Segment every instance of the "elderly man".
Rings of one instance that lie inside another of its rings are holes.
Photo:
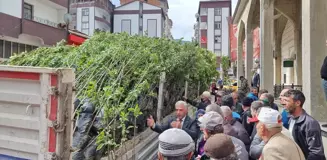
[[[303,160],[305,159],[303,153],[298,145],[288,137],[281,133],[282,129],[281,114],[280,116],[279,112],[273,109],[265,107],[261,109],[259,114],[257,118],[258,119],[258,123],[256,127],[257,129],[257,135],[263,139],[263,140],[266,144],[263,149],[261,157],[262,160]]]
[[[198,137],[199,129],[197,125],[197,121],[191,119],[188,115],[188,110],[186,102],[182,101],[178,101],[175,105],[176,116],[169,120],[168,121],[168,122],[162,125],[156,124],[152,116],[150,116],[147,120],[147,125],[154,131],[158,133],[161,133],[168,129],[173,128],[177,128],[181,129],[185,131],[191,136],[193,140],[196,140]]]
[[[261,93],[260,100],[264,101],[264,102],[269,104],[270,107],[278,111],[279,110],[278,107],[274,102],[274,96],[272,94],[268,93],[263,93],[262,95]]]
[[[210,139],[210,137],[216,134],[223,133],[224,133],[224,126],[223,128],[224,121],[223,117],[216,112],[207,112],[206,114],[199,119],[199,124],[204,136],[205,141],[206,140]],[[230,136],[231,140],[232,140],[235,147],[235,152],[237,153],[240,160],[248,160],[248,153],[244,144],[242,141],[234,137]]]
[[[185,101],[198,109],[201,109],[206,110],[206,108],[210,103],[211,105],[211,93],[207,91],[204,91],[201,96],[201,101],[199,103],[188,99],[185,97],[182,98],[185,100]]]
[[[301,91],[295,90],[290,90],[285,93],[285,109],[290,113],[291,117],[289,125],[289,130],[295,142],[299,145],[305,156],[306,160],[325,160],[324,148],[322,141],[321,129],[319,124],[317,120],[316,120],[308,114],[306,112],[303,108],[303,105],[305,101],[305,96]]]
[[[238,137],[236,130],[232,127],[232,125],[226,122],[225,121],[223,126],[224,128],[224,133],[231,136],[236,137]],[[221,116],[223,117],[223,113],[221,109],[221,107],[216,104],[212,104],[208,106],[207,105],[206,113],[213,111],[217,113]]]
[[[237,113],[237,110],[235,106],[234,105],[234,101],[232,96],[230,95],[225,95],[224,97],[223,95],[222,102],[222,106],[226,106],[230,107],[233,111],[233,118],[235,118],[239,120],[241,119],[239,118],[241,118],[239,113]],[[242,110],[242,107],[241,108]]]
[[[231,109],[227,106],[222,106],[221,109],[223,113],[224,118],[227,123],[231,124],[234,129],[237,133],[238,136],[236,137],[238,138],[244,143],[247,149],[248,150],[250,146],[250,138],[247,132],[244,127],[240,122],[236,120],[232,117],[232,113]]]
[[[173,128],[165,131],[161,134],[160,134],[158,140],[159,138],[158,158],[160,160],[191,160],[193,155],[194,146],[195,146],[194,142],[190,136],[184,131],[180,129]]]

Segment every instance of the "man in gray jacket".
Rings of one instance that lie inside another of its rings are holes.
[[[289,130],[292,135],[293,139],[300,147],[303,152],[306,159],[309,160],[326,160],[323,143],[322,142],[321,128],[317,120],[316,120],[308,114],[306,112],[303,108],[303,105],[305,101],[305,96],[301,91],[295,90],[290,90],[285,93],[285,106],[284,106],[287,111],[291,116]]]

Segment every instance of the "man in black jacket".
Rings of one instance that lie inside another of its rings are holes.
[[[322,141],[321,129],[318,121],[306,113],[306,111],[302,108],[305,101],[305,96],[301,91],[295,90],[288,90],[284,95],[284,101],[285,105],[284,106],[291,116],[289,123],[289,131],[291,132],[293,140],[299,145],[305,156],[306,160],[326,160],[324,152],[324,149]]]
[[[325,93],[325,97],[327,102],[327,55],[324,60],[323,64],[321,68],[321,73],[322,83],[323,89]],[[326,44],[327,46],[327,42],[326,40]]]
[[[252,118],[251,111],[251,105],[253,101],[251,98],[247,97],[245,97],[242,102],[242,108],[244,111],[241,117],[242,121],[242,123],[244,127],[248,134],[249,135],[251,135],[253,130],[254,124],[255,123],[248,123],[248,119],[251,118]]]
[[[194,140],[196,140],[198,138],[199,128],[197,124],[197,121],[192,119],[187,115],[188,113],[187,105],[186,102],[182,101],[178,101],[175,105],[176,112],[176,116],[175,116],[169,120],[168,121],[168,122],[161,125],[155,123],[155,122],[152,116],[150,116],[147,120],[147,125],[154,131],[158,133],[161,133],[168,129],[173,128],[178,128],[183,130],[189,134],[192,138]]]

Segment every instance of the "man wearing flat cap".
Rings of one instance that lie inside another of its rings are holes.
[[[210,157],[210,160],[222,160],[220,159],[229,160],[239,160],[239,159],[236,152],[235,151],[235,147],[231,138],[230,137],[230,136],[223,134],[217,134],[212,136],[207,140],[207,141],[204,147],[205,154]]]
[[[191,160],[193,153],[195,145],[193,139],[184,131],[180,129],[173,128],[167,130],[160,134],[158,140],[159,138],[158,158],[160,160]]]
[[[213,136],[217,134],[220,134],[224,133],[224,129],[223,124],[224,124],[224,120],[222,116],[216,112],[211,111],[209,112],[208,112],[201,117],[199,119],[199,124],[204,136],[204,138],[206,141],[208,140]],[[248,153],[244,144],[242,141],[236,138],[225,134],[226,136],[230,137],[231,140],[235,148],[235,151],[240,160],[248,160]],[[209,156],[206,154],[204,155],[197,155],[197,159],[198,158]],[[218,143],[219,143],[219,141],[215,142]],[[216,152],[220,152],[222,151],[218,151]]]

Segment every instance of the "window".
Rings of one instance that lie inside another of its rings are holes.
[[[21,53],[25,51],[25,45],[26,47],[26,51],[30,51],[35,49],[38,47],[36,46],[27,45],[23,44],[9,41],[0,40],[0,58],[10,58],[12,55]]]
[[[12,55],[17,54],[18,54],[18,43],[13,42],[12,45]]]
[[[28,45],[26,45],[26,51],[28,52],[32,50],[32,46]]]
[[[214,45],[214,49],[221,50],[221,43],[215,43]]]
[[[0,40],[0,58],[3,58],[4,50],[4,41],[2,40]]]
[[[23,12],[25,20],[26,19],[32,20],[33,18],[33,6],[29,4],[25,3],[24,2],[24,7]]]
[[[89,16],[89,8],[83,8],[82,11],[82,16]]]
[[[219,29],[215,29],[214,31],[214,35],[221,35],[221,30]]]
[[[217,43],[221,43],[221,36],[215,36],[214,42]]]
[[[26,52],[25,51],[25,44],[19,44],[19,52],[18,53]]]
[[[89,35],[89,30],[87,29],[82,29],[81,32],[87,35]]]
[[[10,58],[12,50],[11,46],[11,42],[9,41],[5,41],[5,47],[4,58]]]
[[[216,55],[217,56],[221,56],[221,50],[215,49],[214,52]]]
[[[214,25],[214,29],[221,29],[221,22],[215,22]]]
[[[221,8],[215,8],[214,11],[214,15],[221,15],[222,13]]]
[[[221,21],[222,20],[221,16],[215,16],[214,21]]]
[[[201,8],[200,11],[200,15],[207,15],[208,11],[208,8]]]
[[[200,29],[207,29],[207,22],[201,22],[200,25]]]
[[[89,8],[83,8],[82,10],[82,14],[81,25],[82,23],[81,28],[81,32],[85,34],[89,35]]]
[[[128,32],[126,33],[131,34],[131,20],[122,20],[121,23],[121,32]]]
[[[147,21],[147,25],[148,37],[157,37],[157,20],[155,19],[148,19]]]
[[[89,23],[87,22],[83,22],[82,25],[83,30],[84,29],[88,29],[89,27]]]

